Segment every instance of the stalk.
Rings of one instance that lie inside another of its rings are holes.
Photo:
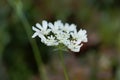
[[[120,80],[120,35],[119,33],[117,45],[118,45],[118,49],[117,62],[117,67],[116,71],[115,80]]]
[[[64,60],[64,56],[62,50],[59,50],[59,54],[62,65],[64,72],[65,80],[69,80],[69,78],[66,68]]]
[[[42,80],[48,80],[47,77],[45,68],[42,61],[42,57],[41,57],[39,49],[35,40],[31,38],[32,34],[32,31],[29,23],[27,19],[22,10],[22,2],[19,0],[15,1],[17,0],[8,0],[9,3],[15,11],[16,13],[23,25],[27,35],[32,48],[36,62],[38,69],[41,79]]]

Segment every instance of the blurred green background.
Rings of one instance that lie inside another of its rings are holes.
[[[38,68],[35,60],[33,50],[32,52],[32,47],[29,42],[29,41],[31,37],[32,26],[36,24],[37,22],[41,23],[42,20],[45,20],[53,22],[57,20],[62,20],[63,22],[67,22],[71,24],[73,23],[76,24],[78,29],[82,28],[87,30],[88,38],[88,43],[87,43],[82,47],[80,52],[78,53],[65,53],[65,59],[66,67],[67,67],[70,78],[70,80],[120,80],[120,25],[120,1],[118,0],[0,0],[0,80],[39,80],[38,72]],[[61,65],[57,55],[56,52],[53,51],[51,47],[48,47],[41,43],[39,38],[36,39],[37,43],[37,44],[42,56],[42,60],[45,65],[45,69],[46,69],[49,80],[64,80],[64,78]],[[27,30],[28,32],[28,37],[27,34]],[[26,26],[27,28],[23,27]]]

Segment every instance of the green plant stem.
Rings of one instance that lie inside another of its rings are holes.
[[[66,68],[64,60],[64,58],[62,50],[59,50],[59,54],[62,65],[64,72],[65,80],[69,80],[68,74]]]
[[[97,80],[98,67],[98,64],[99,54],[95,51],[93,49],[92,54],[94,55],[90,55],[92,56],[92,63],[91,61],[92,65],[91,63],[91,69],[90,80]],[[93,53],[94,53],[95,54],[93,54]]]
[[[117,61],[117,65],[116,63],[117,66],[115,78],[115,80],[120,80],[120,35],[119,33],[118,40],[117,44],[118,48]]]
[[[34,55],[38,68],[41,80],[48,80],[46,73],[46,71],[43,63],[42,62],[42,56],[41,58],[40,52],[38,48],[37,44],[35,40],[31,38],[32,34],[32,31],[29,23],[22,10],[19,6],[19,3],[18,5],[13,2],[15,0],[8,0],[8,1],[14,9],[19,18],[24,26],[24,28],[26,32],[30,43],[33,50]]]
[[[44,80],[48,80],[46,76],[46,72],[42,62],[42,59],[40,55],[40,52],[36,43],[36,41],[31,39],[31,34],[32,36],[30,28],[29,26],[30,26],[27,20],[23,14],[21,13],[18,14],[18,15],[20,19],[24,25],[24,27],[26,31],[29,38],[30,43],[34,53],[35,60],[36,60],[39,71],[39,72],[41,75],[41,79]]]

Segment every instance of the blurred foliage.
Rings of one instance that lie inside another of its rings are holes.
[[[79,78],[81,77],[76,75],[72,75],[71,79],[86,80],[104,80],[118,80],[120,79],[118,75],[120,74],[120,66],[119,62],[120,54],[120,2],[119,0],[58,0],[21,0],[21,3],[24,15],[26,16],[31,26],[35,25],[36,22],[40,22],[43,20],[53,21],[58,20],[62,20],[63,22],[74,23],[79,27],[77,28],[82,28],[87,29],[88,33],[89,42],[82,47],[81,52],[77,53],[72,53],[76,60],[74,62],[76,61],[81,66],[75,65],[81,68],[78,68],[78,72],[75,72],[76,71],[75,66],[71,67],[71,72],[70,74],[73,74],[72,71],[79,75],[83,75],[81,74],[80,74],[82,70],[85,71],[82,66],[86,66],[87,67],[83,67],[88,70],[88,66],[91,70],[91,77],[88,78],[90,79]],[[0,80],[6,80],[4,77],[8,75],[9,79],[10,80],[36,80],[31,78],[31,75],[37,75],[38,72],[35,60],[33,55],[32,48],[28,40],[26,33],[22,24],[20,20],[16,14],[13,7],[10,6],[9,1],[10,0],[1,0],[0,3]],[[42,58],[47,67],[53,66],[57,66],[58,68],[54,67],[50,69],[56,68],[55,69],[61,69],[60,67],[55,64],[51,64],[55,62],[51,59],[58,61],[55,57],[51,49],[52,48],[47,47],[41,43],[40,44],[40,39],[36,39],[40,50],[42,54]],[[62,75],[60,71],[58,70],[56,76],[61,80],[63,80],[57,74]],[[47,73],[49,74],[51,80],[53,80],[52,71]],[[16,6],[18,1],[20,0],[16,0]],[[111,64],[107,66],[107,62]],[[102,66],[104,65],[108,67],[107,68]],[[106,73],[107,77],[103,76]],[[101,58],[103,62],[102,64],[101,62]],[[3,68],[5,68],[4,72]],[[3,73],[5,73],[4,75],[3,77]],[[73,77],[76,76],[77,78]],[[106,64],[103,63],[106,62]],[[102,57],[104,56],[105,58]],[[72,64],[72,59],[71,62]],[[87,73],[82,73],[85,74]],[[108,76],[111,75],[113,76]]]

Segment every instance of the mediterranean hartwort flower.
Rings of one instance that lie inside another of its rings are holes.
[[[59,20],[55,21],[53,25],[51,22],[48,22],[44,20],[42,22],[42,25],[38,23],[36,23],[36,27],[32,26],[32,28],[35,32],[32,37],[33,38],[35,38],[37,35],[40,39],[41,37],[41,42],[47,45],[48,46],[59,46],[57,45],[62,44],[72,51],[75,52],[79,52],[81,47],[83,44],[82,42],[86,42],[88,41],[87,38],[86,30],[81,29],[78,31],[77,32],[76,25],[74,24],[70,24],[66,23],[64,24]]]

